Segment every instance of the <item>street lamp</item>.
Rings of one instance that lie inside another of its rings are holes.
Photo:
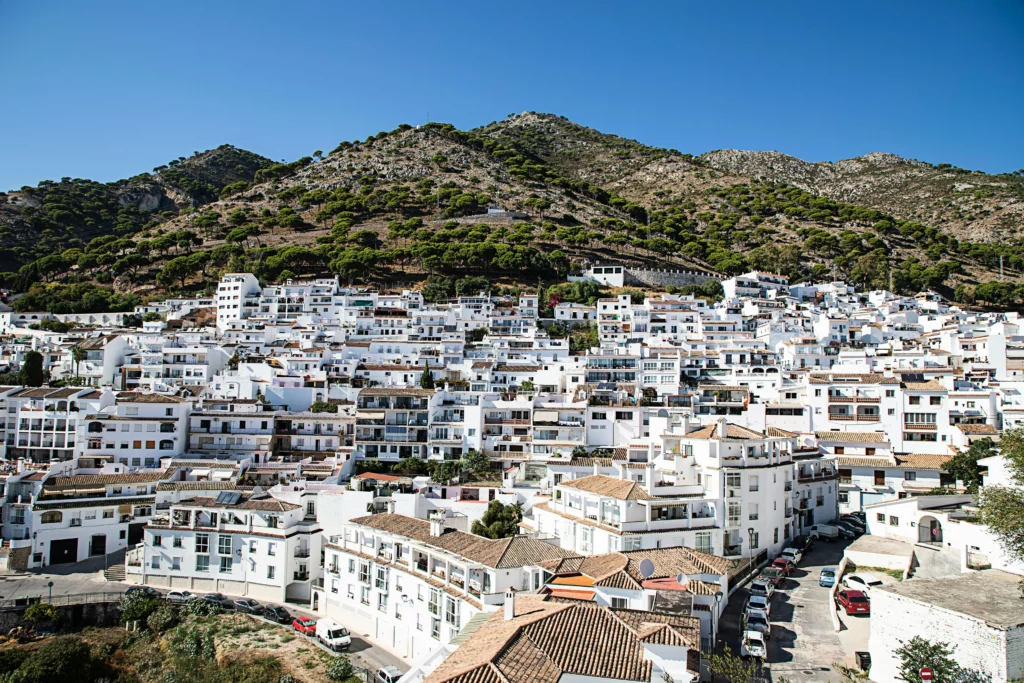
[[[748,527],[749,555],[749,566],[752,572],[753,566],[753,541],[755,530],[753,527]]]
[[[717,650],[717,637],[718,625],[720,617],[720,604],[724,596],[723,591],[719,590],[714,594],[714,602],[715,606],[713,626],[713,649]]]

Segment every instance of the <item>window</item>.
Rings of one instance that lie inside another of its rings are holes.
[[[633,411],[616,411],[615,415],[615,419],[619,421],[628,421],[633,419]]]
[[[230,535],[222,534],[218,537],[218,555],[230,555],[232,551],[232,539]]]
[[[232,568],[233,560],[231,557],[221,557],[220,560],[220,572],[225,573],[231,572]]]
[[[885,470],[874,470],[874,486],[885,486]]]
[[[196,538],[196,553],[206,553],[210,552],[210,537],[209,533],[197,533]]]
[[[274,566],[268,566],[267,571],[267,578],[270,579],[274,579],[275,577],[276,567]]]
[[[835,455],[836,454],[844,454],[845,452],[845,447],[840,447],[838,446],[834,448]]]
[[[360,588],[360,600],[361,604],[366,605],[370,605],[370,589],[367,585]]]
[[[899,524],[898,517],[894,516],[889,516],[889,525],[892,526],[898,526]]]
[[[62,513],[59,511],[46,511],[41,516],[41,523],[45,524],[58,523],[62,522]],[[14,523],[23,523],[24,508],[16,508],[15,511],[20,510],[22,513],[22,520]]]
[[[378,602],[377,609],[380,611],[385,612],[387,611],[388,595],[385,591],[378,594]]]
[[[446,596],[445,617],[445,622],[448,624],[457,628],[459,627],[460,613],[460,602],[451,596]]]
[[[153,547],[162,547],[162,537],[159,535],[154,535],[153,537],[153,541],[152,543]]]
[[[887,398],[891,398],[895,397],[895,390],[891,389],[889,389],[885,391],[885,395]]]
[[[355,566],[356,564],[354,559],[350,558],[349,560],[348,558],[348,573],[353,574],[355,573]],[[334,557],[336,560],[336,556],[331,556]]]
[[[759,515],[758,506],[756,503],[749,504],[748,519],[753,521],[759,519]]]
[[[431,617],[431,637],[435,639],[435,640],[439,640],[440,636],[440,630],[441,620],[436,617]]]
[[[916,481],[916,472],[912,471],[905,471],[904,474],[904,481]]]
[[[696,535],[696,550],[699,552],[708,553],[708,554],[712,553],[712,536],[711,532],[698,532]]]
[[[749,478],[749,491],[754,492],[759,491],[759,479],[757,475],[751,475]]]
[[[114,511],[112,510],[104,510],[103,513],[103,518],[106,519],[112,519],[114,515]]]
[[[376,573],[375,587],[380,590],[385,591],[387,590],[388,582],[388,571],[386,567],[378,566]]]
[[[751,538],[751,550],[756,550],[759,546],[759,533],[755,532]]]
[[[359,580],[361,583],[370,584],[370,573],[369,564],[362,561],[359,565]]]
[[[739,502],[729,502],[727,509],[727,520],[726,525],[732,527],[741,525],[742,513],[742,504]]]
[[[938,406],[941,405],[941,397],[937,396],[932,396],[929,401],[930,405],[934,406]]]
[[[181,562],[181,558],[177,557],[173,557],[175,558],[172,558],[172,565],[171,569],[176,571],[181,569],[180,568]]]
[[[268,551],[268,553],[267,551],[268,556],[275,556],[276,554],[276,544],[274,543],[268,543],[267,547]]]
[[[909,405],[920,405],[921,401],[921,397],[919,396],[910,396],[909,398],[908,396],[908,401]]]
[[[883,523],[886,521],[886,515],[883,513],[876,513],[876,521]]]
[[[592,414],[592,420],[598,420],[602,421],[607,419],[606,414],[607,413],[601,412],[596,412]]]
[[[154,569],[159,569],[160,567],[160,560],[159,556],[153,556],[152,558],[151,567]]]
[[[774,529],[773,542],[778,544],[779,540],[779,529],[777,527]]]
[[[439,616],[440,614],[440,607],[441,593],[440,589],[432,588],[431,587],[429,597],[428,610],[432,615]]]

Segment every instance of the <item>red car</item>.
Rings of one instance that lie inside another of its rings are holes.
[[[292,621],[292,625],[294,630],[305,635],[311,636],[315,636],[316,630],[316,623],[313,619],[306,617],[298,617]]]
[[[845,610],[847,615],[860,614],[870,615],[870,603],[867,597],[863,592],[856,590],[842,590],[837,593],[836,601],[837,606]]]
[[[781,571],[785,576],[789,576],[795,566],[789,559],[779,557],[774,560],[771,566]]]

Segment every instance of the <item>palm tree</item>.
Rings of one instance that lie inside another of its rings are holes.
[[[86,350],[79,345],[75,345],[72,350],[72,358],[75,365],[75,371],[76,379],[79,375],[79,369],[80,363],[86,359],[87,355]]]

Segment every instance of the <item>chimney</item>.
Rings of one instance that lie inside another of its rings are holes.
[[[17,473],[20,474],[24,473],[24,460],[20,458],[17,462]]]
[[[596,458],[594,459],[593,470],[593,475],[599,475],[600,473],[600,467]]]
[[[516,592],[513,587],[506,588],[504,599],[504,620],[507,621],[512,620],[515,616],[515,596]]]
[[[393,498],[389,498],[386,502],[387,510],[388,514],[395,514],[396,508],[396,502]]]
[[[443,535],[445,528],[445,520],[443,516],[434,515],[430,520],[430,535],[433,537],[439,537]]]
[[[646,464],[645,483],[645,489],[649,495],[655,495],[655,466],[653,462],[649,462]]]
[[[727,438],[727,422],[725,418],[721,418],[718,423],[718,435],[721,440]]]

